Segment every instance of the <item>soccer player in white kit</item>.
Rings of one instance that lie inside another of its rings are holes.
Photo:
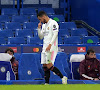
[[[41,56],[41,64],[43,64],[43,68],[45,73],[44,78],[45,76],[45,84],[49,84],[50,72],[50,70],[54,72],[55,74],[56,72],[56,75],[60,76],[61,80],[62,78],[62,83],[65,84],[67,84],[67,77],[63,76],[62,73],[58,70],[59,69],[53,66],[58,50],[58,31],[59,27],[57,22],[48,17],[46,13],[44,11],[40,11],[37,15],[37,17],[40,21],[38,25],[38,35],[40,39],[43,39],[43,46]],[[43,22],[43,26],[42,24]]]

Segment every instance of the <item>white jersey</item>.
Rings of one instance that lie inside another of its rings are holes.
[[[51,19],[48,19],[50,20],[46,23],[42,25],[42,29],[40,30],[38,30],[38,34],[41,39],[44,38],[43,43],[43,51],[44,53],[49,44],[51,44],[52,45],[50,51],[50,52],[54,51],[58,51],[58,31],[59,27],[57,22]]]

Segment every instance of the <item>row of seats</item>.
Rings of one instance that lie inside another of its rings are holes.
[[[24,15],[36,15],[37,13],[35,9],[36,8],[21,8],[19,14],[16,8],[2,8],[1,13],[1,15],[19,15],[17,14]],[[42,10],[43,11],[44,11],[49,15],[55,14],[55,12],[53,8],[38,8],[38,12]]]
[[[80,36],[72,36],[68,37],[64,37],[64,39],[60,38],[58,38],[58,44],[99,44],[99,38],[96,36],[86,36],[81,39]],[[0,37],[0,44],[35,44],[40,45],[38,44],[43,44],[42,40],[41,40],[37,37],[26,37],[28,38],[20,37],[7,37],[9,38]],[[21,37],[21,34],[20,35]]]
[[[26,15],[22,15],[18,16],[19,15],[10,16],[10,17],[7,15],[0,15],[0,21],[1,23],[10,22],[18,22],[22,23],[27,22],[39,22],[39,21],[36,15],[29,15],[31,16]],[[58,22],[64,22],[65,20],[63,15],[50,15],[48,16]]]
[[[37,29],[38,25],[38,22],[29,22],[23,23],[23,26],[21,23],[17,22],[6,22],[3,26],[0,22],[0,29],[12,29],[13,30],[25,28],[23,29]],[[59,28],[62,29],[69,30],[77,28],[75,23],[73,22],[60,22],[59,24]]]

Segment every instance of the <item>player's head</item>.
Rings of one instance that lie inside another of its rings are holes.
[[[94,50],[93,49],[89,49],[88,51],[87,49],[87,54],[89,58],[96,58],[96,55]]]
[[[47,15],[44,11],[40,11],[37,15],[37,19],[38,18],[40,22],[45,23],[47,23],[48,16]]]
[[[6,53],[7,53],[13,56],[14,54],[14,53],[13,49],[9,48],[7,48],[5,52]]]

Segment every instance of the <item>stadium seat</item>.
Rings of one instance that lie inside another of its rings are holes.
[[[63,39],[60,37],[58,37],[58,44],[63,44]]]
[[[16,44],[14,45],[22,44],[26,44],[25,39],[22,37],[9,37],[8,40],[8,44]]]
[[[68,30],[63,29],[61,30],[60,28],[58,35],[58,37],[66,37],[71,35],[69,33]]]
[[[38,13],[40,11],[44,11],[49,15],[55,14],[55,10],[54,12],[53,8],[38,8]]]
[[[27,22],[29,23],[24,23],[23,28],[26,29],[31,29],[32,30],[37,29],[38,25],[38,22]]]
[[[86,44],[98,44],[99,43],[99,39],[98,36],[87,36],[83,37],[83,43]]]
[[[70,58],[71,67],[72,79],[75,79],[79,80],[80,79],[79,70],[79,66],[81,61],[85,59],[85,55],[83,54],[72,54]]]
[[[21,22],[19,23],[29,22],[29,20],[27,16],[22,15],[20,16],[12,16],[12,22]]]
[[[3,27],[2,23],[0,23],[0,30],[4,29],[4,25]]]
[[[14,37],[13,31],[11,30],[0,30],[0,37],[6,37],[4,38],[9,37]]]
[[[6,80],[6,75],[8,70],[10,73],[10,80],[15,80],[15,76],[12,70],[11,63],[7,61],[0,61],[0,80]]]
[[[7,44],[7,42],[4,37],[0,37],[0,44]]]
[[[36,15],[31,15],[30,18],[30,22],[39,22],[39,21]]]
[[[41,41],[39,37],[28,37],[27,40],[27,44],[35,44],[36,45],[43,44],[42,39]]]
[[[34,8],[21,8],[20,11],[20,15],[36,15],[36,12]]]
[[[33,37],[33,34],[31,30],[16,30],[15,36],[18,37]]]
[[[64,16],[62,15],[49,15],[49,17],[58,22],[65,22]]]
[[[65,37],[64,40],[64,44],[82,44],[82,42],[80,38],[80,36],[71,36],[69,37]]]
[[[17,29],[21,29],[21,24],[18,22],[6,22],[5,24],[5,28],[8,29],[16,30]]]
[[[73,22],[60,22],[59,25],[60,29],[69,29],[69,30],[77,28],[75,23]]]
[[[14,53],[15,60],[19,61],[20,59],[21,53]]]
[[[12,20],[7,16],[9,15],[0,15],[0,23],[10,22]]]
[[[60,57],[58,53],[54,64],[55,68],[56,67],[60,70],[63,75],[68,77],[67,73],[64,71],[64,68],[63,63],[61,57],[62,59],[61,55]],[[52,71],[50,75],[50,80],[52,80],[56,81],[57,80],[58,81],[62,79],[54,73]],[[65,57],[65,59],[66,59],[66,58]]]
[[[76,28],[78,29],[71,30],[71,36],[88,36],[88,33],[86,29],[84,28]]]
[[[18,15],[18,12],[16,8],[2,8],[1,13],[1,15],[7,15],[11,16],[14,15]]]
[[[34,31],[34,37],[38,37],[38,30],[34,30],[33,33]]]
[[[19,67],[18,71],[19,75],[19,80],[31,80],[38,79],[42,78],[42,77],[38,69],[37,61],[36,60],[36,53],[22,53],[22,54],[19,61]]]

